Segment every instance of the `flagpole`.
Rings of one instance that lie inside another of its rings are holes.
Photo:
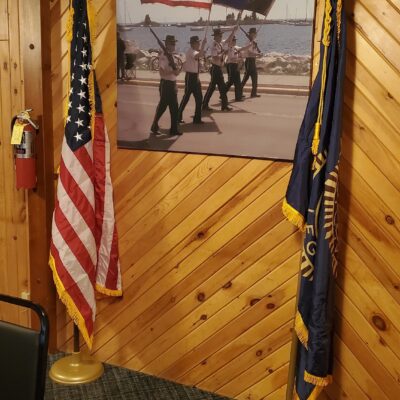
[[[210,7],[207,20],[205,32],[204,36],[204,40],[206,38],[208,31],[208,30],[210,23],[211,9],[212,11],[213,0],[212,0],[210,4]]]
[[[298,279],[296,296],[296,300],[293,326],[291,347],[289,365],[288,378],[286,394],[286,400],[293,400],[293,395],[295,383],[296,367],[297,356],[298,350],[298,346],[299,342],[295,328],[296,313],[297,313],[299,299],[301,279],[301,261],[302,255],[300,252],[300,257],[299,264],[300,266],[298,274]]]
[[[260,24],[260,26],[257,31],[257,35],[261,29],[265,23],[265,22],[267,18],[267,14],[265,14],[264,19],[262,24]]]

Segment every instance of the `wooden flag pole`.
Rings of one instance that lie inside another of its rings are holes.
[[[74,341],[74,352],[77,353],[80,351],[79,331],[79,330],[78,326],[74,323],[73,337]]]
[[[206,38],[208,31],[208,30],[210,23],[211,10],[212,10],[213,1],[211,1],[210,7],[207,20],[206,25],[206,27],[204,35],[204,39]]]
[[[257,30],[257,35],[263,26],[266,20],[268,12],[266,15],[265,13],[264,19],[262,24],[260,24],[260,26]]]
[[[293,325],[292,338],[289,366],[287,386],[286,395],[286,400],[293,400],[293,395],[295,383],[296,367],[298,347],[299,342],[295,328],[295,321],[298,305],[300,289],[301,279],[301,253],[300,255],[300,263],[299,261],[300,268],[298,274],[298,280],[296,297],[295,312],[294,314],[295,316]]]

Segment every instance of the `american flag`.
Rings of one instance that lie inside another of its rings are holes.
[[[112,187],[110,175],[110,149],[108,137],[102,114],[102,107],[92,62],[92,40],[89,27],[88,5],[86,0],[71,0],[70,5],[70,18],[67,27],[67,35],[70,39],[70,63],[68,108],[65,123],[65,132],[62,146],[56,202],[53,218],[50,254],[50,264],[59,296],[67,308],[69,314],[77,325],[89,348],[92,346],[96,305],[95,290],[107,295],[122,296],[117,234],[115,225]]]
[[[163,4],[169,6],[177,6],[192,7],[197,8],[210,9],[212,5],[212,0],[141,0],[141,4],[149,4],[158,3]]]

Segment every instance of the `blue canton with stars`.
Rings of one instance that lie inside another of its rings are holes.
[[[70,69],[70,89],[69,96],[68,111],[65,130],[66,141],[73,152],[90,141],[92,137],[91,130],[91,118],[89,92],[89,75],[92,68],[92,54],[90,42],[90,35],[86,4],[86,0],[73,0],[74,11],[73,32],[70,51],[71,62]]]

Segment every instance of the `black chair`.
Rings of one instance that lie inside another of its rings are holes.
[[[40,331],[35,330],[16,325],[12,323],[0,320],[0,399],[11,400],[42,400],[44,397],[46,374],[49,328],[48,318],[46,313],[41,306],[30,301],[5,295],[0,294],[0,302],[4,302],[31,309],[38,315],[40,322]]]

